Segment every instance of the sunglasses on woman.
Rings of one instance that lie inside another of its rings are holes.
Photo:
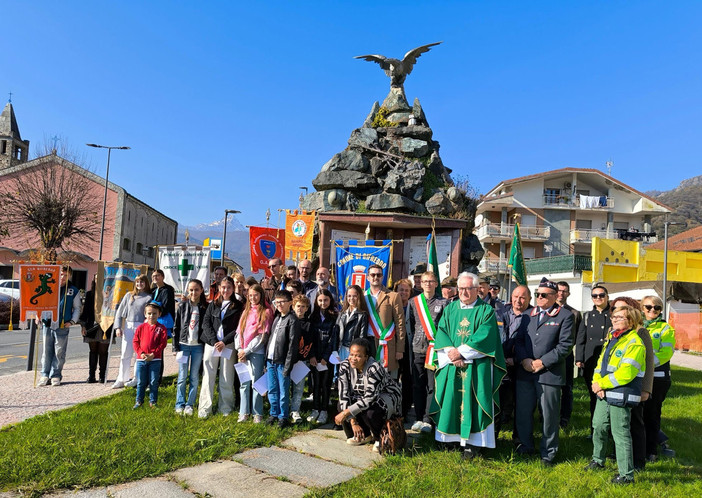
[[[654,310],[656,311],[660,311],[662,310],[662,306],[656,305],[643,305],[643,309],[644,308],[648,311]]]

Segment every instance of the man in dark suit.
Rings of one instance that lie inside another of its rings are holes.
[[[573,323],[573,314],[556,303],[558,285],[544,278],[539,285],[536,294],[537,306],[532,309],[528,326],[525,333],[519,335],[515,345],[517,369],[516,429],[521,444],[517,452],[524,454],[534,453],[533,428],[533,413],[538,401],[543,415],[543,434],[540,450],[542,463],[548,466],[552,465],[558,449],[561,388],[566,382],[565,359],[571,351],[573,343],[572,331]]]

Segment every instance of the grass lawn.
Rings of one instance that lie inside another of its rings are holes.
[[[236,423],[237,414],[225,418],[217,414],[205,420],[175,415],[175,380],[171,377],[165,379],[159,391],[159,407],[152,410],[146,405],[137,410],[132,410],[135,400],[135,389],[126,389],[114,395],[87,402],[65,410],[48,413],[0,430],[0,491],[17,490],[33,495],[59,488],[80,488],[121,483],[159,475],[175,469],[231,456],[247,448],[275,445],[292,434],[292,429],[281,430],[264,424]]]
[[[648,464],[645,471],[637,474],[635,485],[619,486],[609,483],[616,471],[616,463],[609,459],[605,470],[585,473],[583,469],[590,460],[592,449],[591,441],[587,440],[589,419],[588,398],[581,379],[576,379],[574,414],[569,428],[561,432],[557,465],[551,468],[544,468],[537,459],[526,459],[515,455],[510,441],[511,432],[501,433],[497,448],[490,454],[470,462],[462,462],[459,452],[434,451],[433,436],[423,435],[418,448],[406,451],[404,455],[389,457],[373,469],[352,480],[334,487],[312,492],[314,496],[455,496],[459,495],[470,496],[644,496],[661,497],[684,496],[689,498],[702,496],[702,372],[673,367],[673,385],[663,406],[663,428],[677,454],[676,459],[662,459],[653,464]]]

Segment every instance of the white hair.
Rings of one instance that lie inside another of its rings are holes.
[[[479,277],[476,275],[472,273],[465,271],[458,275],[457,282],[461,280],[459,279],[466,278],[470,278],[472,282],[471,286],[476,287],[479,285]]]

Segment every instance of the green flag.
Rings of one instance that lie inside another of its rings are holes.
[[[514,235],[510,251],[508,266],[511,270],[512,276],[519,285],[527,285],[527,274],[522,251],[521,239],[519,232],[518,222],[515,226]]]

